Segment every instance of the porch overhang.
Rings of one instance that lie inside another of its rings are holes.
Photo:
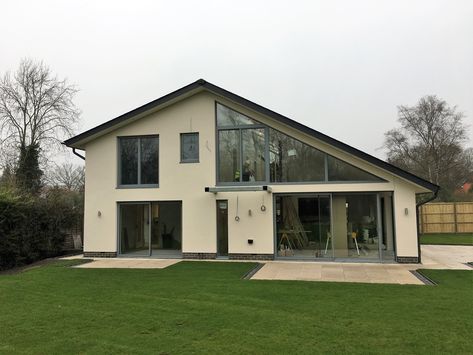
[[[266,191],[271,194],[272,190],[271,186],[265,185],[257,185],[255,186],[221,186],[209,187],[205,187],[205,192],[208,192],[216,194],[219,192],[237,192],[258,191]]]

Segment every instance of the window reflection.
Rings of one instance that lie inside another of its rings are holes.
[[[223,131],[219,131],[219,148],[218,152],[219,156],[219,182],[240,182],[240,137],[239,130],[225,130]]]
[[[265,128],[260,129],[246,129],[242,130],[243,166],[242,181],[266,181],[265,172]]]
[[[269,129],[270,141],[269,147],[270,149],[270,172],[271,182],[298,182],[321,181],[325,180],[325,160],[324,153],[295,139],[273,129]]]
[[[345,181],[355,182],[378,181],[385,181],[373,175],[327,154],[286,134],[266,126],[221,104],[217,104],[218,154],[217,160],[218,172],[218,182],[228,183],[255,182],[277,182],[281,183]],[[269,176],[265,173],[269,169]],[[265,156],[269,156],[269,160]]]

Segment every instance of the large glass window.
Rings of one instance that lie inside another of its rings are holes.
[[[154,186],[158,184],[159,176],[159,142],[157,136],[144,136],[142,137],[123,137],[119,138],[119,186],[136,185],[143,185]]]
[[[331,156],[327,156],[328,164],[328,180],[331,181],[381,181],[383,180],[371,174],[338,159]]]
[[[394,246],[394,231],[392,209],[392,193],[387,191],[382,193],[335,193],[328,195],[302,194],[275,195],[275,216],[277,256],[301,259],[328,258],[371,260],[393,260],[395,255]]]
[[[379,227],[379,215],[377,198],[377,194],[334,194],[332,198],[333,222],[333,247],[335,257],[344,258],[379,259],[380,243],[382,236]]]
[[[270,169],[270,182],[300,182],[325,181],[325,154],[318,150],[295,139],[280,132],[273,129],[269,129]]]
[[[259,123],[252,119],[246,116],[223,105],[217,103],[217,127],[231,127],[248,125],[259,124]]]
[[[138,146],[136,138],[122,138],[119,140],[120,146],[120,185],[138,184]]]
[[[218,153],[217,162],[219,183],[262,183],[325,182],[338,181],[353,182],[384,181],[384,180],[327,154],[286,134],[264,125],[259,122],[225,106],[217,103],[216,107],[218,138]]]
[[[266,181],[265,166],[265,131],[264,127],[259,129],[243,129],[241,132],[242,136],[243,166],[242,181],[246,182],[251,181]]]
[[[219,180],[221,182],[240,182],[240,130],[224,130],[219,132],[218,140],[219,140]]]
[[[175,257],[180,255],[182,247],[181,201],[167,201],[165,202],[157,202],[119,203],[119,240],[120,254],[129,254],[137,256],[145,256],[154,255]]]
[[[331,218],[330,211],[330,195],[313,195],[301,196],[296,194],[294,195],[276,195],[275,200],[275,210],[277,256],[301,259],[307,258],[309,259],[332,258],[333,256],[330,245]]]

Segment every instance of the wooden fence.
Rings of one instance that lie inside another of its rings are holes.
[[[446,202],[444,203],[428,203],[421,206],[419,215],[420,233],[473,233],[473,202]]]

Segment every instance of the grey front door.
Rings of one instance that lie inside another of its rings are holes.
[[[228,200],[217,200],[217,256],[228,256]]]

